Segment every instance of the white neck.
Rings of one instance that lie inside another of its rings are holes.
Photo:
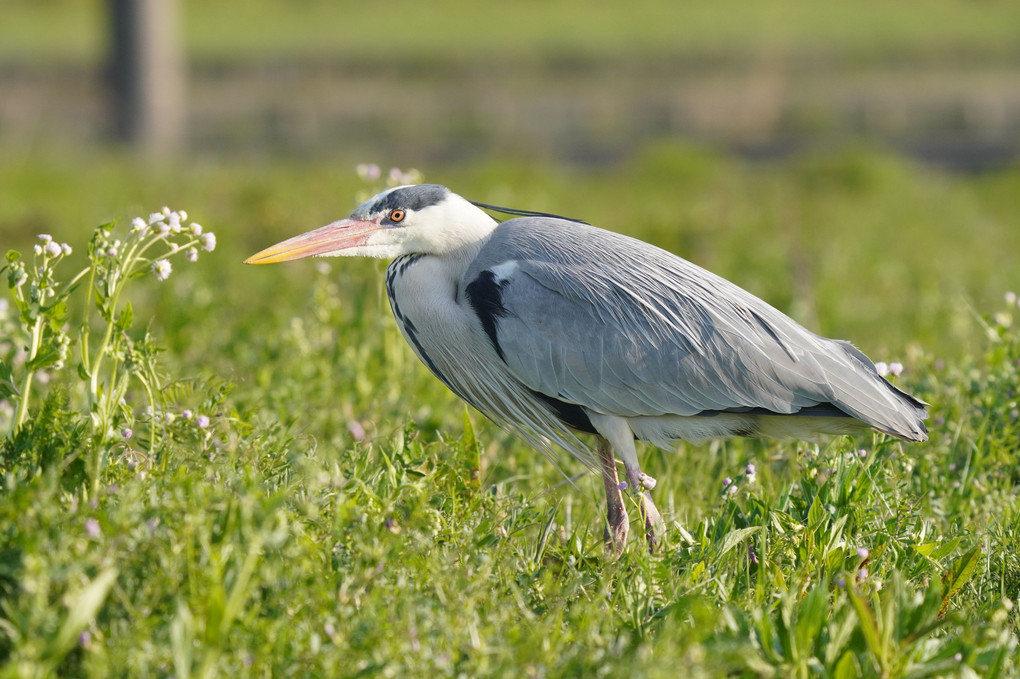
[[[492,217],[468,201],[455,194],[450,194],[442,203],[424,208],[414,216],[417,221],[428,221],[432,226],[417,230],[416,235],[409,240],[408,245],[414,251],[440,256],[448,255],[463,256],[473,248],[472,257],[491,234],[498,224]]]

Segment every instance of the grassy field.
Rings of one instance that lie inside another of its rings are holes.
[[[241,259],[268,244],[346,214],[366,187],[346,164],[145,165],[113,156],[0,161],[0,234],[30,263],[41,232],[74,249],[49,260],[57,290],[85,265],[92,226],[120,220],[95,255],[98,285],[83,277],[64,308],[43,300],[42,347],[68,339],[63,365],[25,356],[39,303],[20,317],[14,296],[0,309],[3,406],[0,504],[0,676],[675,676],[681,666],[692,676],[1017,676],[1015,602],[1020,595],[1020,512],[1016,466],[1020,375],[1020,312],[1003,294],[1020,286],[1016,273],[1019,173],[964,177],[936,174],[866,151],[776,165],[745,166],[693,148],[651,148],[623,167],[601,172],[496,165],[425,169],[427,178],[486,202],[564,213],[653,241],[736,281],[822,333],[851,339],[874,359],[904,363],[898,383],[933,404],[929,444],[908,446],[871,436],[816,445],[745,440],[642,454],[668,525],[665,549],[650,557],[635,540],[616,562],[603,557],[600,485],[588,476],[570,486],[543,458],[464,407],[419,365],[394,328],[382,291],[380,262],[340,260],[265,268],[243,267]],[[159,281],[145,259],[119,289],[109,274],[128,259],[132,220],[166,204],[217,234],[217,246],[191,263],[177,255],[169,278]],[[35,370],[23,425],[6,434],[19,416],[25,376]]]

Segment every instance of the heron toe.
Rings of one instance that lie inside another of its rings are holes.
[[[650,553],[655,553],[658,549],[664,536],[664,523],[661,516],[654,503],[648,491],[644,491],[640,497],[640,511],[645,524],[645,533]]]
[[[624,509],[620,512],[614,514],[610,511],[607,525],[604,530],[604,540],[606,549],[614,558],[618,558],[622,553],[626,546],[629,530],[629,517]]]

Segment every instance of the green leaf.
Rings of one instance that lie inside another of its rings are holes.
[[[956,550],[961,542],[963,538],[956,537],[938,545],[929,555],[931,559],[936,560],[940,559]]]
[[[48,314],[50,328],[56,333],[60,332],[68,315],[68,304],[66,298],[61,298],[52,305],[43,310]]]
[[[61,360],[61,352],[54,346],[51,345],[40,349],[35,358],[25,364],[26,370],[30,372],[37,372],[55,364]]]
[[[837,663],[832,675],[834,679],[856,679],[862,675],[859,666],[855,661],[855,657],[853,651],[846,651]]]
[[[175,671],[177,676],[186,678],[191,676],[193,662],[195,626],[193,617],[185,600],[179,598],[176,612],[170,626],[171,649]]]
[[[761,530],[759,525],[750,527],[732,530],[724,536],[719,553],[720,557]]]
[[[116,328],[119,332],[123,332],[127,330],[131,327],[133,320],[133,310],[129,301],[119,316],[116,324]]]
[[[975,546],[956,561],[950,571],[944,576],[945,592],[939,612],[939,617],[943,616],[949,605],[951,598],[961,589],[972,576],[977,568],[981,553],[980,548]]]
[[[808,514],[808,526],[811,531],[818,527],[827,516],[827,515],[817,495],[813,499]]]
[[[17,394],[17,390],[14,386],[14,369],[5,361],[0,361],[0,399],[5,399],[12,395]]]
[[[871,608],[856,590],[848,575],[846,590],[848,596],[857,614],[861,631],[868,647],[880,668],[884,669],[885,661],[885,651],[883,647],[877,621]]]
[[[96,615],[106,598],[118,574],[117,569],[111,567],[103,571],[87,585],[74,602],[70,604],[70,609],[56,637],[50,645],[48,652],[52,660],[59,662],[76,644],[81,633]]]
[[[796,645],[802,654],[807,652],[819,637],[828,616],[829,602],[828,582],[822,581],[812,589],[798,607],[795,628]]]

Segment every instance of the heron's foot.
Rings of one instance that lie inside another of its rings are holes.
[[[640,509],[643,520],[644,518],[646,540],[647,540],[649,552],[653,554],[657,552],[664,535],[664,523],[660,514],[651,498],[650,493],[646,490],[640,495]]]
[[[661,516],[654,503],[649,492],[656,484],[656,480],[643,472],[636,466],[626,468],[627,476],[631,486],[637,495],[639,510],[645,525],[645,533],[650,553],[655,553],[661,543],[664,532],[664,526]]]
[[[611,446],[608,441],[600,437],[598,451],[602,474],[607,500],[607,522],[604,532],[604,539],[606,550],[614,559],[619,557],[625,549],[629,530],[628,517],[625,507],[622,491],[628,487],[627,483],[619,480],[616,468],[616,463]]]
[[[620,483],[614,478],[607,478],[605,483],[607,494],[607,522],[604,532],[604,539],[606,550],[614,559],[619,558],[626,546],[629,529],[629,519],[621,491],[626,487],[626,483]]]
[[[621,502],[617,509],[620,511],[614,511],[614,507],[610,504],[609,511],[607,516],[608,522],[604,530],[604,541],[606,550],[614,559],[619,558],[626,546],[629,529],[629,517]]]

